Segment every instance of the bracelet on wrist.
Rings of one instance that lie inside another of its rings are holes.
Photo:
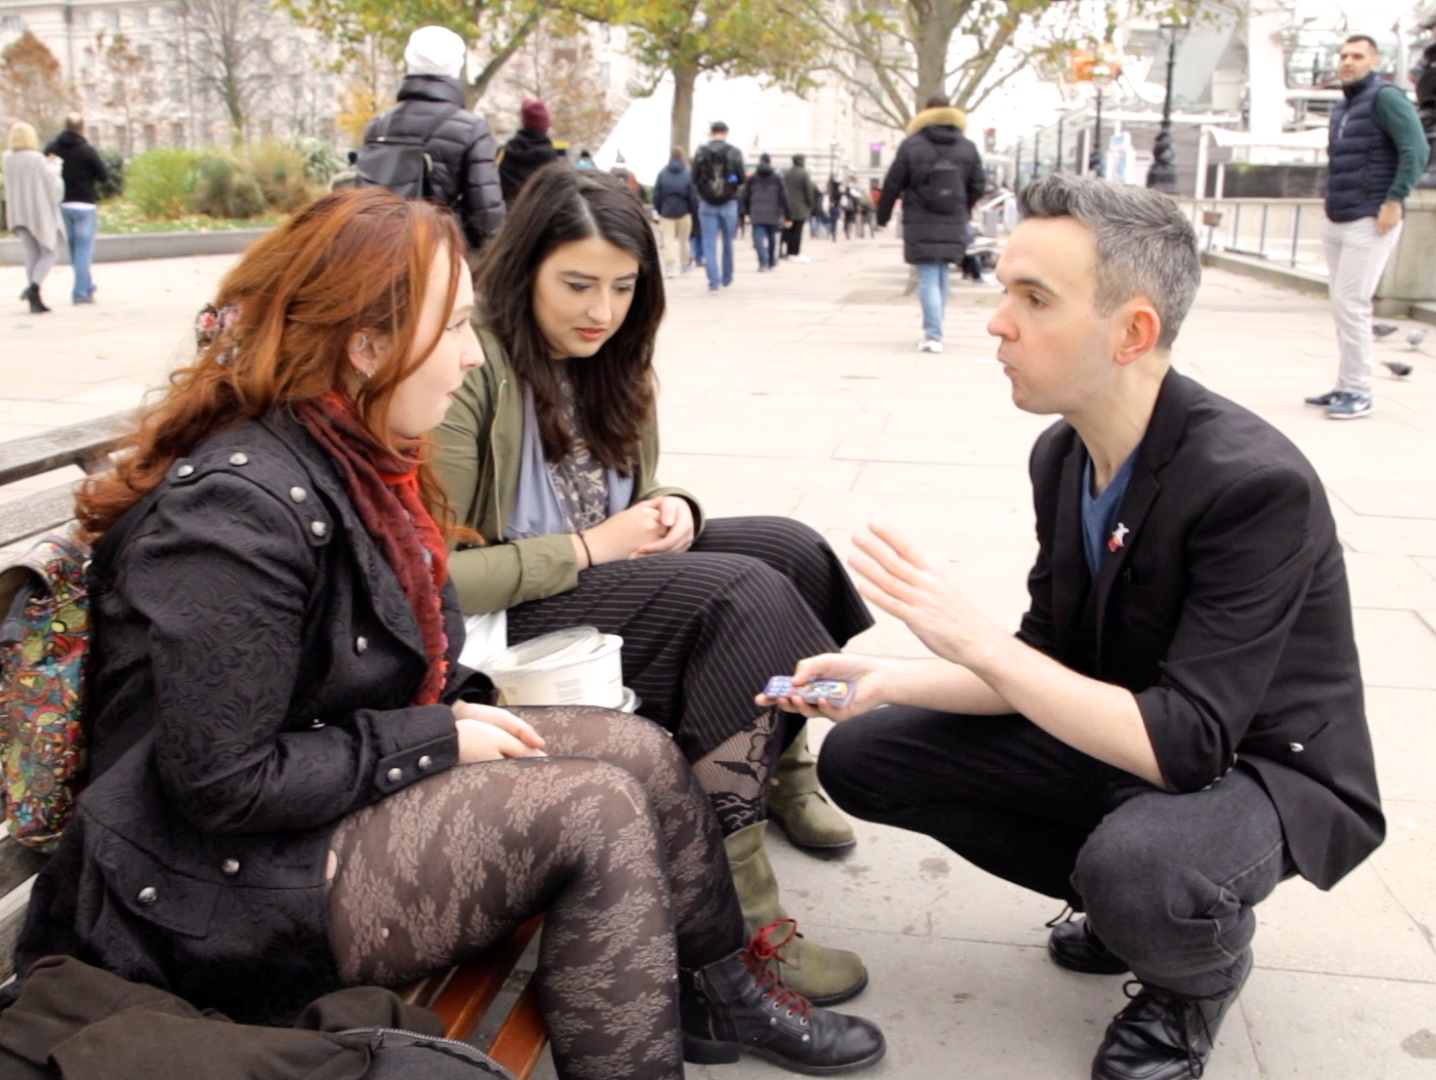
[[[591,568],[594,564],[592,554],[583,532],[584,531],[580,531],[575,534],[580,541],[584,551],[587,562],[585,568]]]

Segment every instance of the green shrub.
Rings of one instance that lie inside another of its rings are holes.
[[[347,163],[344,157],[328,142],[319,138],[296,136],[290,140],[290,145],[303,156],[306,176],[310,183],[322,187],[326,186],[331,178],[345,167]]]
[[[267,203],[281,212],[291,212],[311,200],[315,196],[307,178],[305,156],[294,147],[278,141],[268,140],[248,147],[245,152],[245,160],[257,181]]]
[[[217,218],[240,219],[256,216],[265,209],[265,198],[257,179],[246,164],[219,152],[212,152],[205,155],[199,163],[197,183],[190,203],[195,212]]]
[[[97,191],[101,200],[114,197],[123,193],[125,180],[126,162],[119,150],[109,148],[97,150],[108,172],[107,179],[97,185]]]
[[[177,218],[185,212],[194,194],[201,155],[198,151],[169,148],[157,148],[142,153],[131,159],[125,171],[124,182],[125,194],[143,217],[153,220]]]

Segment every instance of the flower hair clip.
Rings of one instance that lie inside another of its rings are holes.
[[[241,317],[242,309],[238,304],[230,303],[218,308],[211,304],[206,304],[197,315],[195,325],[197,348],[203,350],[224,335],[231,333]],[[216,362],[222,366],[227,366],[232,360],[234,348],[232,343],[215,357]]]

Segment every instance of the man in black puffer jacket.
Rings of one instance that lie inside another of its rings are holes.
[[[462,37],[441,26],[426,26],[414,31],[405,50],[407,76],[400,85],[397,105],[370,123],[365,133],[366,144],[378,132],[393,136],[423,136],[432,165],[430,180],[433,201],[449,206],[459,220],[472,253],[476,253],[501,225],[505,212],[496,160],[496,144],[486,120],[465,108],[465,89],[460,80],[467,49]]]
[[[965,254],[971,210],[984,193],[984,175],[977,147],[965,137],[966,115],[962,110],[950,107],[947,97],[933,96],[908,125],[908,137],[901,143],[883,184],[877,219],[879,229],[889,222],[897,199],[902,198],[905,261],[916,268],[924,335],[917,348],[934,353],[942,352],[943,322],[950,264],[961,262]]]

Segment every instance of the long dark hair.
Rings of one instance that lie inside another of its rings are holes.
[[[622,325],[591,359],[570,366],[578,423],[591,454],[604,465],[629,475],[636,461],[639,442],[655,415],[653,360],[655,339],[666,306],[657,243],[642,204],[621,180],[556,162],[534,173],[522,188],[497,237],[484,251],[474,275],[485,324],[496,334],[519,378],[531,388],[546,459],[559,462],[573,451],[573,435],[561,421],[559,373],[534,313],[534,287],[538,268],[555,248],[598,236],[633,256],[640,264],[632,302]]]

